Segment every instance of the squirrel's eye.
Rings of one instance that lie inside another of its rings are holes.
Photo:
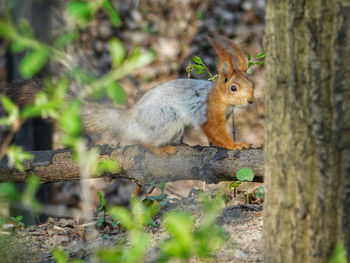
[[[237,87],[234,85],[231,86],[231,91],[237,91]]]

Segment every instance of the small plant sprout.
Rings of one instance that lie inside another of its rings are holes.
[[[246,184],[246,194],[247,204],[249,204],[249,200],[248,185],[248,180],[249,182],[253,181],[254,176],[254,172],[250,168],[246,167],[244,167],[237,171],[236,176],[239,181],[247,183]]]
[[[247,56],[248,64],[246,72],[247,74],[251,74],[248,71],[249,68],[255,65],[256,65],[260,66],[264,64],[264,61],[260,60],[261,61],[253,61],[252,58],[251,54],[248,53]],[[264,59],[265,57],[265,53],[263,52],[258,53],[255,57],[255,59]]]
[[[258,189],[258,191],[256,195],[258,198],[261,198],[263,194],[264,190],[263,186],[259,186]]]
[[[196,70],[195,73],[197,74],[201,74],[205,71],[209,74],[210,78],[209,77],[208,81],[212,81],[215,82],[215,81],[218,76],[219,75],[212,75],[208,68],[204,63],[202,59],[198,56],[194,56],[193,55],[192,60],[194,63],[195,64],[190,63],[186,68],[186,70],[188,74],[188,78],[190,78],[191,74],[194,70]]]
[[[100,202],[100,206],[98,209],[98,211],[102,211],[104,215],[98,218],[97,227],[102,228],[103,228],[106,226],[110,226],[110,225],[114,228],[116,228],[116,223],[112,220],[111,224],[106,221],[107,209],[107,205],[105,200],[104,197],[101,192],[97,192],[97,196],[98,196]]]
[[[23,216],[21,215],[20,215],[16,217],[12,217],[11,215],[10,219],[11,221],[22,227],[26,226],[25,225],[22,221],[23,220]]]
[[[236,188],[243,182],[239,181],[235,181],[233,182],[229,185],[230,195],[230,196],[235,198],[236,196]]]

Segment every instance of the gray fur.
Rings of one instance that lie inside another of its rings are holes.
[[[107,108],[100,105],[93,104],[90,111],[89,106],[84,109],[84,124],[88,131],[94,131],[98,133],[109,131],[124,141],[135,143],[140,143],[151,146],[157,147],[169,144],[179,143],[187,127],[192,127],[197,129],[206,122],[207,98],[214,86],[212,82],[190,79],[176,79],[157,86],[148,92],[135,104],[133,108],[124,111],[113,108]],[[102,120],[101,116],[104,116]]]

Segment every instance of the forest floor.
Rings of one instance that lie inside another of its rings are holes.
[[[70,257],[84,259],[88,262],[97,262],[94,257],[94,253],[99,249],[106,247],[111,247],[121,240],[125,240],[127,233],[119,228],[112,231],[106,236],[106,229],[102,230],[97,227],[97,218],[90,222],[84,224],[74,219],[59,219],[49,218],[45,224],[12,230],[12,234],[6,231],[0,231],[0,248],[1,262],[55,262],[52,253],[53,249],[57,247],[68,252]],[[214,255],[208,262],[262,262],[262,205],[234,205],[231,203],[224,208],[218,218],[216,223],[224,228],[229,235],[229,237],[223,246]],[[161,241],[168,237],[160,218],[162,214],[168,211],[178,210],[185,211],[194,215],[199,221],[203,216],[203,212],[197,196],[193,196],[174,203],[169,204],[163,208],[154,220],[160,225],[147,230],[151,234],[152,246],[143,262],[153,262],[153,259],[157,257],[159,249],[158,246]],[[191,262],[202,262],[197,259],[192,259]]]

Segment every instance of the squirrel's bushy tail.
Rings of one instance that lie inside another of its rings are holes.
[[[84,102],[82,117],[84,132],[88,134],[102,134],[107,133],[118,137],[122,136],[123,128],[126,124],[127,120],[124,115],[124,111],[111,106],[103,105],[95,103]]]

